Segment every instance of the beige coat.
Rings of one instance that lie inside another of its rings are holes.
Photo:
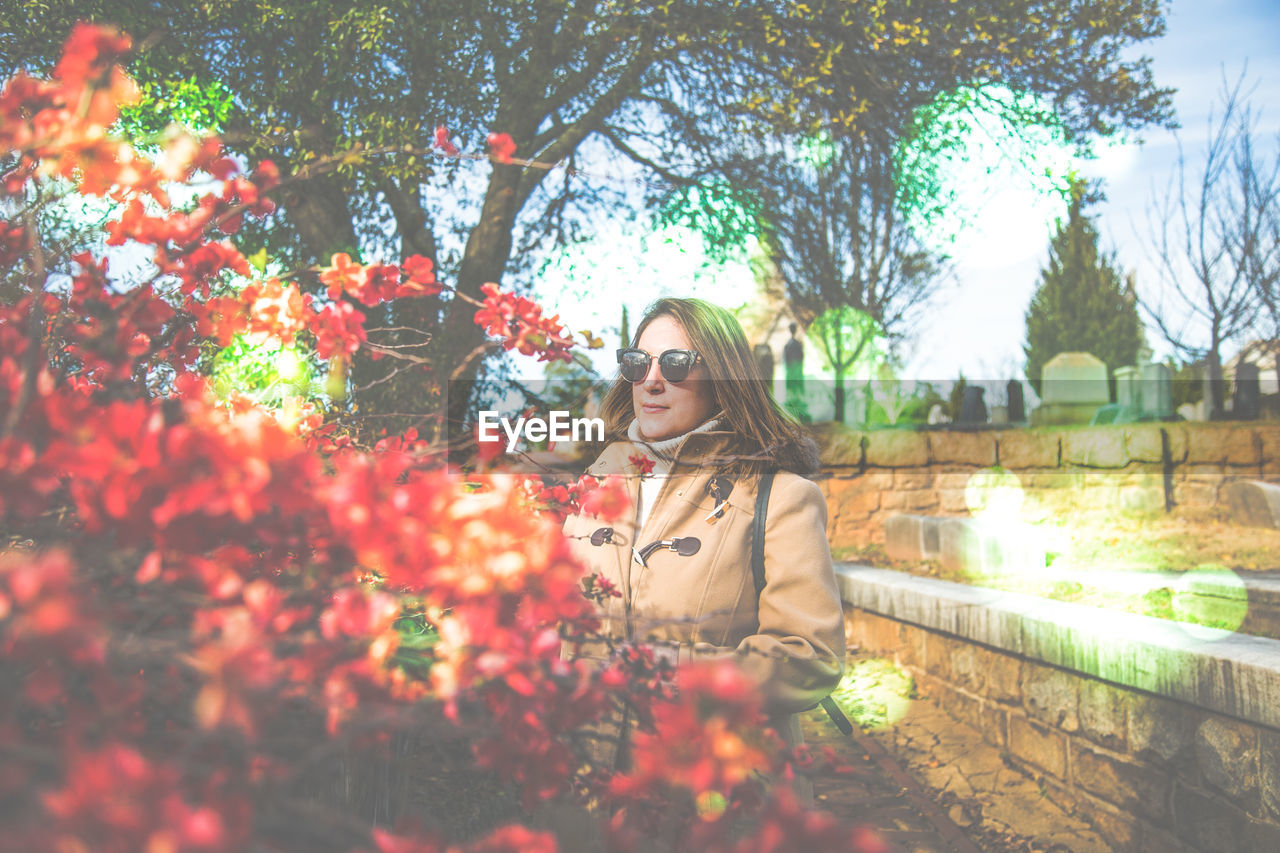
[[[570,515],[563,526],[574,551],[592,572],[599,572],[622,592],[622,597],[610,599],[604,609],[604,633],[612,638],[648,642],[680,663],[696,657],[733,655],[760,686],[773,724],[788,743],[801,743],[796,712],[811,708],[835,687],[841,677],[845,652],[842,609],[826,535],[827,505],[816,483],[788,471],[778,471],[767,505],[764,551],[765,585],[757,600],[751,567],[752,530],[757,481],[734,482],[723,515],[712,523],[706,521],[717,505],[707,486],[717,472],[708,459],[723,448],[728,432],[691,433],[678,448],[670,473],[639,532],[633,520],[608,523],[590,516]],[[634,506],[639,494],[639,471],[627,456],[643,454],[642,448],[625,441],[610,445],[587,471],[593,475],[624,474]],[[633,553],[651,541],[695,536],[701,542],[697,553],[686,557],[664,547],[652,552],[643,567]],[[610,542],[593,546],[590,535],[604,526],[614,528]],[[597,760],[613,763],[613,759],[591,750]]]

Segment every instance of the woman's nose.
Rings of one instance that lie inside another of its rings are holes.
[[[662,379],[659,361],[657,358],[651,358],[647,372],[642,382],[642,386],[651,389],[661,387]]]

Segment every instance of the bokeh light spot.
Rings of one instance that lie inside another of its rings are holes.
[[[915,687],[913,679],[890,661],[883,659],[867,659],[855,662],[846,671],[840,683],[832,693],[832,698],[853,722],[865,728],[879,728],[895,724],[905,717],[915,693]]]
[[[1017,475],[998,467],[981,469],[970,477],[965,488],[966,505],[973,516],[992,521],[1005,520],[1012,521],[1019,518],[1024,500],[1024,492]]]

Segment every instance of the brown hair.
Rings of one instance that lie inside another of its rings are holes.
[[[753,476],[766,468],[780,468],[811,477],[818,469],[817,447],[800,423],[776,402],[765,380],[760,376],[743,331],[737,319],[724,308],[697,298],[662,298],[651,305],[637,327],[630,345],[635,347],[648,324],[661,315],[669,316],[678,322],[705,364],[711,385],[712,398],[727,428],[735,434],[723,463],[726,470]],[[631,382],[619,376],[606,395],[601,407],[608,440],[625,440],[628,427],[634,416]]]

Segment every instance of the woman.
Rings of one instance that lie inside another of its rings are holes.
[[[789,745],[802,742],[796,713],[816,705],[840,680],[844,659],[843,616],[826,535],[826,505],[819,487],[808,478],[817,468],[817,449],[796,421],[777,405],[756,372],[742,328],[729,312],[700,299],[662,299],[652,306],[640,324],[632,347],[618,350],[620,376],[606,396],[601,411],[611,443],[587,471],[594,475],[625,474],[636,513],[634,520],[609,524],[591,516],[571,515],[564,524],[575,551],[588,567],[613,583],[622,594],[603,605],[603,633],[612,639],[646,642],[679,663],[704,656],[732,656],[761,687],[771,724]],[[753,519],[762,472],[777,471],[768,498],[763,545],[764,583],[758,594],[752,568]],[[624,716],[607,727],[615,736],[596,740],[589,758],[607,768],[626,769],[629,722]]]

